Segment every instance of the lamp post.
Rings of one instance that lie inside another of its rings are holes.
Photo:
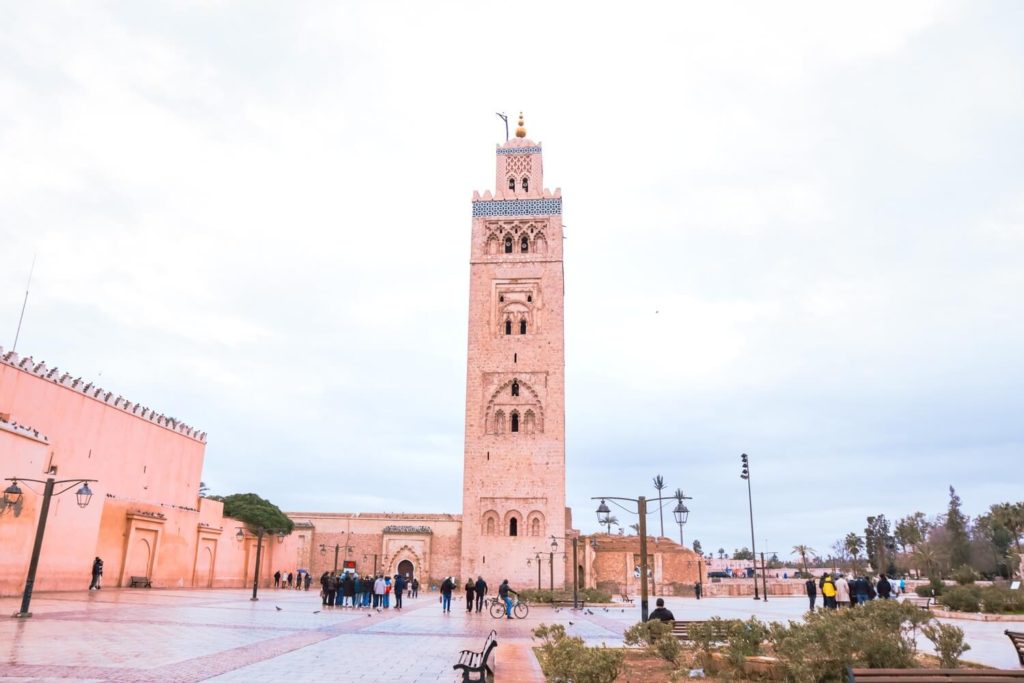
[[[5,507],[17,505],[22,499],[23,495],[17,481],[44,484],[43,498],[27,577],[20,610],[11,616],[19,618],[27,618],[33,616],[29,610],[51,499],[55,495],[60,495],[81,483],[81,486],[76,492],[76,501],[79,507],[84,509],[89,503],[93,494],[87,483],[98,481],[91,479],[79,479],[59,480],[49,477],[45,481],[22,478],[7,478],[11,483],[5,490],[3,496]],[[55,494],[55,486],[69,484]]]
[[[573,581],[573,597],[574,609],[578,609],[578,537],[574,536],[569,539],[562,537],[556,537],[552,535],[552,550],[557,552],[557,539],[566,540],[570,540],[572,548],[572,557],[573,565],[572,569]],[[594,540],[595,546],[596,548],[596,540]]]
[[[680,532],[680,546],[684,547],[683,532],[683,526],[687,523],[688,519],[689,510],[683,502],[684,499],[692,499],[692,497],[683,495],[681,491],[678,491],[676,495],[677,504],[673,511],[674,518],[679,526]]]
[[[542,591],[541,576],[541,569],[542,559],[539,552],[535,552],[535,556],[532,560],[536,563],[537,569],[537,573],[538,591]],[[527,558],[527,565],[529,566],[531,562],[531,558]]]
[[[338,568],[339,552],[342,547],[346,550],[346,558],[353,547],[349,545],[334,544],[334,568],[333,572],[337,574]],[[321,543],[320,550],[322,556],[326,556],[327,549],[331,546]]]
[[[751,533],[751,548],[754,570],[754,584],[755,594],[754,599],[759,600],[760,598],[758,590],[757,579],[756,575],[757,557],[755,542],[753,517],[752,508],[752,500],[749,463],[747,454],[743,453],[741,456],[742,467],[741,474],[741,478],[747,481],[748,487],[748,499]]]
[[[648,575],[646,526],[647,502],[652,501],[673,500],[673,496],[666,497],[648,498],[641,496],[635,499],[609,496],[591,498],[602,501],[596,510],[599,524],[607,525],[611,510],[606,504],[606,500],[614,500],[631,502],[637,504],[637,512],[639,519],[640,552],[641,608],[641,621],[646,621],[648,617]]]
[[[258,601],[258,585],[261,561],[262,543],[263,538],[266,533],[276,534],[279,543],[283,543],[285,532],[280,530],[266,529],[261,526],[256,528],[257,546],[254,574],[253,587],[251,601]],[[244,540],[245,536],[245,531],[243,527],[237,527],[236,538],[240,541]]]

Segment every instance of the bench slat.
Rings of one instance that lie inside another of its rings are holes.
[[[971,683],[1004,683],[1011,680],[1024,680],[1024,671],[1000,670],[938,669],[874,669],[852,668],[847,670],[850,683],[939,683],[949,681],[971,681]]]

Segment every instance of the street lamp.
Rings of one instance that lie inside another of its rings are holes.
[[[648,575],[646,526],[647,502],[652,501],[673,500],[674,496],[651,498],[641,496],[636,499],[608,496],[592,497],[601,501],[596,511],[599,523],[603,525],[608,524],[611,511],[605,500],[615,500],[631,502],[637,505],[637,514],[639,518],[640,553],[641,607],[641,620],[646,621],[648,617]]]
[[[752,507],[752,501],[748,455],[744,453],[741,456],[742,468],[740,477],[748,482],[748,499],[751,533],[751,548],[754,570],[754,585],[755,593],[754,600],[760,600],[757,582],[756,572],[757,563],[756,559],[757,555],[756,551]]]
[[[538,578],[537,577],[538,585],[538,591],[542,591],[541,576],[541,569],[542,559],[539,552],[536,552],[534,558],[527,558],[527,565],[529,566],[532,561],[536,562]]]
[[[81,486],[76,492],[76,501],[79,507],[84,509],[89,503],[93,494],[87,483],[98,481],[91,479],[72,479],[59,481],[50,476],[45,481],[21,478],[20,481],[44,485],[43,499],[27,577],[20,610],[11,616],[22,618],[32,617],[29,609],[51,500],[54,495],[60,495],[81,483]],[[14,506],[21,502],[23,494],[18,484],[19,478],[7,478],[11,483],[4,491],[3,500],[6,506]],[[67,486],[54,494],[55,485],[69,484]]]
[[[257,546],[254,574],[253,587],[251,601],[258,601],[258,585],[260,569],[262,548],[262,541],[265,534],[275,534],[279,543],[283,543],[285,536],[284,530],[266,529],[261,526],[256,528]],[[241,527],[237,528],[236,538],[240,541],[244,540],[245,536],[245,530]]]
[[[578,609],[578,537],[574,536],[569,539],[562,537],[551,536],[552,540],[551,546],[553,552],[557,551],[558,545],[556,539],[560,538],[563,540],[570,540],[572,547],[572,555],[573,565],[572,569],[573,581],[573,597],[574,609]],[[594,548],[596,549],[596,539],[591,539]],[[552,591],[553,589],[553,577],[552,579]]]
[[[334,573],[337,573],[338,569],[338,558],[340,549],[342,548],[346,549],[346,558],[353,547],[349,545],[334,544]],[[322,556],[326,556],[326,553],[329,546],[321,543],[320,550]]]

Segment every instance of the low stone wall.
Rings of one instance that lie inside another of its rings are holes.
[[[717,580],[713,579],[704,583],[704,595],[711,597],[749,597],[754,595],[754,583],[753,579],[730,578]],[[768,595],[784,597],[789,596],[806,596],[804,580],[798,579],[768,579],[767,584]],[[758,584],[758,591],[762,590],[763,586],[759,579]]]

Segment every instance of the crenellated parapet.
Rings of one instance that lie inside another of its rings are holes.
[[[0,363],[30,374],[68,389],[164,428],[200,442],[206,443],[207,434],[180,421],[117,395],[79,377],[73,377],[68,373],[62,372],[56,367],[50,368],[43,362],[36,362],[31,356],[21,357],[14,351],[5,352],[0,345]]]

